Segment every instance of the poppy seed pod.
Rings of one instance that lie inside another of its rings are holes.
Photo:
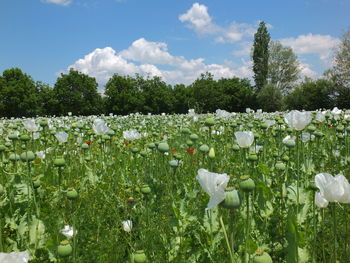
[[[81,148],[85,150],[89,149],[89,145],[87,143],[83,143],[81,147]]]
[[[62,257],[66,257],[70,255],[71,255],[73,249],[68,240],[63,240],[65,241],[60,242],[60,244],[57,249],[58,255]]]
[[[147,262],[147,257],[144,252],[144,250],[137,250],[136,252],[135,250],[134,257],[134,262],[137,263],[142,263]]]
[[[221,206],[228,209],[232,209],[239,208],[241,203],[241,199],[237,190],[236,190],[232,187],[227,187],[225,190],[225,196],[224,200],[220,203]]]
[[[8,136],[8,139],[13,140],[17,140],[18,139],[18,135],[14,133],[10,133]]]
[[[283,162],[279,161],[278,160],[275,166],[276,169],[281,171],[285,170],[286,166]]]
[[[266,252],[265,252],[262,250],[257,250],[255,253],[255,254],[253,258],[253,263],[273,263],[271,256]]]
[[[199,138],[197,134],[192,134],[191,133],[190,138],[192,141],[197,141]]]
[[[20,136],[20,140],[24,142],[31,140],[30,139],[29,135],[25,134],[24,134]]]
[[[169,160],[169,165],[173,168],[177,168],[179,164],[179,161],[177,160],[171,160],[170,162]]]
[[[207,118],[205,121],[205,125],[209,127],[211,127],[215,125],[215,121],[214,118]]]
[[[150,143],[146,146],[150,149],[154,149],[156,147],[155,143]]]
[[[35,156],[33,152],[32,151],[28,151],[23,153],[20,155],[21,160],[24,162],[29,162],[34,160],[35,158]]]
[[[241,180],[239,184],[240,189],[244,190],[243,191],[248,193],[254,190],[255,188],[255,182],[249,177],[251,176],[246,175],[245,176],[241,176]]]
[[[204,144],[200,146],[199,149],[200,151],[204,153],[209,152],[209,146],[205,144]]]
[[[143,194],[147,194],[151,193],[151,187],[150,189],[149,185],[145,184],[146,185],[142,185],[140,189]]]
[[[214,148],[210,148],[209,153],[208,155],[210,159],[214,159],[215,157],[215,152]]]
[[[73,200],[78,198],[78,192],[73,188],[68,188],[66,195],[68,199]]]
[[[58,167],[62,167],[65,166],[65,159],[63,158],[56,158],[54,161],[54,166]]]
[[[159,143],[157,149],[158,147],[158,151],[162,153],[168,152],[169,150],[169,145],[165,142],[161,142],[163,143]]]

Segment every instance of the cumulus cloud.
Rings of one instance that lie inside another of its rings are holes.
[[[327,63],[331,56],[334,49],[340,42],[340,40],[329,35],[312,34],[310,33],[306,35],[300,35],[295,38],[285,38],[280,40],[281,43],[286,46],[290,46],[294,51],[295,53],[300,54],[317,54],[321,60]]]
[[[311,68],[309,64],[304,63],[300,63],[299,66],[300,73],[302,77],[316,78],[318,74],[314,71]]]
[[[233,22],[227,27],[223,27],[216,24],[212,22],[212,17],[209,15],[207,6],[198,3],[194,3],[190,9],[186,13],[179,15],[179,20],[184,23],[186,23],[188,27],[194,30],[197,34],[202,35],[209,34],[216,35],[215,41],[221,43],[233,43],[241,40],[245,37],[250,37],[254,35],[256,29],[254,25],[243,23],[239,23]]]
[[[234,68],[229,65],[213,64],[206,64],[204,58],[188,59],[182,56],[173,56],[168,51],[167,44],[162,42],[153,42],[140,38],[132,43],[127,49],[117,52],[112,47],[98,48],[77,61],[67,69],[73,68],[93,77],[95,77],[101,88],[106,84],[109,79],[113,74],[128,75],[133,76],[137,74],[144,76],[159,76],[166,82],[170,84],[176,84],[181,83],[186,84],[190,84],[199,77],[201,73],[209,72],[213,74],[215,78],[230,78],[235,76],[242,77],[251,77],[250,64],[245,62],[241,65]],[[162,66],[166,66],[168,69],[162,69]]]
[[[59,5],[66,6],[70,5],[72,1],[70,0],[42,0],[42,2],[46,3],[50,3]]]

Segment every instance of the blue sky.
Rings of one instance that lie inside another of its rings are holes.
[[[350,0],[244,0],[189,1],[185,0],[25,0],[0,0],[0,72],[11,67],[18,67],[37,80],[53,85],[61,72],[65,72],[71,67],[95,77],[102,87],[114,73],[132,76],[137,73],[143,75],[158,75],[171,84],[182,83],[189,84],[203,72],[208,71],[212,72],[216,78],[227,77],[251,77],[250,49],[259,21],[264,20],[268,25],[271,38],[293,48],[299,59],[302,75],[316,78],[331,66],[333,50],[338,45],[342,35],[350,25]]]

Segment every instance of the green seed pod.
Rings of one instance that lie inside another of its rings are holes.
[[[186,143],[189,147],[193,145],[193,141],[191,140],[187,140]]]
[[[286,167],[286,166],[283,162],[279,161],[278,160],[275,166],[276,169],[282,171],[284,171]]]
[[[344,130],[344,126],[340,125],[336,127],[336,131],[339,132],[345,131]]]
[[[239,208],[241,203],[241,199],[237,190],[236,190],[232,187],[227,187],[225,190],[225,198],[220,204],[221,206],[225,208],[232,209]]]
[[[68,188],[66,194],[67,198],[71,200],[74,200],[78,198],[78,192],[73,188]]]
[[[145,184],[146,185],[142,185],[140,189],[143,194],[147,194],[151,193],[151,187],[150,189],[149,185]]]
[[[56,158],[54,161],[54,166],[59,167],[64,167],[65,165],[65,159],[63,158]]]
[[[85,150],[89,149],[89,145],[87,143],[83,143],[81,146],[81,148]]]
[[[215,125],[215,121],[214,118],[210,118],[212,117],[208,118],[205,120],[205,125],[209,127],[211,127]]]
[[[282,160],[285,162],[288,162],[289,160],[289,156],[285,154],[285,155],[282,156]]]
[[[33,187],[36,189],[40,187],[41,185],[41,183],[40,179],[37,178],[37,177],[33,177],[35,178],[32,178]]]
[[[235,151],[239,151],[240,149],[239,145],[235,144],[232,146],[232,150]]]
[[[317,128],[313,125],[309,125],[307,128],[307,132],[308,131],[311,133],[315,131],[316,129]]]
[[[205,144],[204,144],[200,146],[199,149],[200,151],[204,153],[209,152],[209,146]]]
[[[320,131],[315,131],[314,134],[316,137],[322,137],[323,135],[324,134]]]
[[[48,126],[48,121],[44,119],[40,121],[39,124],[41,127],[45,127]]]
[[[258,160],[258,156],[254,153],[252,153],[248,155],[248,161],[253,161],[251,162],[256,161]]]
[[[20,155],[13,153],[12,152],[9,156],[9,160],[14,161],[19,161],[20,159]]]
[[[156,147],[155,143],[149,143],[147,147],[150,149],[154,149]]]
[[[146,150],[142,150],[141,152],[140,150],[140,154],[142,157],[146,157],[148,154],[148,152]]]
[[[162,142],[158,144],[158,148],[157,146],[159,152],[164,153],[169,151],[169,147],[168,143],[164,142]]]
[[[34,160],[35,159],[35,155],[32,151],[28,151],[23,153],[20,155],[21,160],[24,162],[29,162]]]
[[[249,192],[253,191],[255,188],[255,182],[251,179],[249,175],[244,175],[246,176],[241,176],[241,180],[239,184],[240,189],[244,190],[243,191],[248,193]]]
[[[263,121],[260,125],[260,128],[265,130],[266,128],[267,130],[267,124],[264,122]]]
[[[197,134],[191,134],[190,137],[191,140],[195,142],[196,141],[200,138],[199,137]]]
[[[177,160],[171,160],[170,162],[169,160],[169,165],[173,168],[177,168],[179,164],[179,161]]]
[[[139,152],[140,150],[140,149],[136,147],[132,147],[131,150],[131,152],[135,154]]]
[[[187,135],[191,133],[190,129],[188,128],[183,128],[181,131],[182,134]]]
[[[10,133],[8,136],[8,139],[13,140],[11,141],[16,140],[18,139],[18,135],[14,133]]]
[[[272,259],[268,253],[263,251],[264,250],[257,250],[253,258],[253,263],[273,263]]]
[[[182,158],[181,154],[177,153],[175,155],[174,153],[174,158],[177,160],[181,160]]]
[[[285,143],[286,147],[291,148],[295,147],[296,143],[294,140],[289,139],[289,141],[288,139]]]
[[[70,256],[73,250],[71,245],[70,245],[68,240],[63,240],[65,241],[60,242],[60,244],[57,249],[58,255],[62,257],[66,257]]]
[[[136,252],[135,250],[134,257],[134,262],[137,263],[142,263],[147,262],[147,257],[144,252],[144,250],[137,250]]]
[[[2,152],[6,150],[6,146],[2,144],[0,146],[0,152]]]
[[[24,141],[29,141],[30,140],[30,136],[26,134],[24,134],[20,136],[20,140],[26,142]]]

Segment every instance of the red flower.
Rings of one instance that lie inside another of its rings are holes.
[[[186,152],[190,154],[194,154],[196,150],[195,148],[189,148],[185,150],[187,151]]]
[[[88,141],[88,142],[85,143],[90,146],[91,144],[92,143]]]
[[[129,144],[129,142],[124,142],[124,145],[128,146]]]
[[[174,153],[176,152],[176,149],[172,149],[171,152]]]

